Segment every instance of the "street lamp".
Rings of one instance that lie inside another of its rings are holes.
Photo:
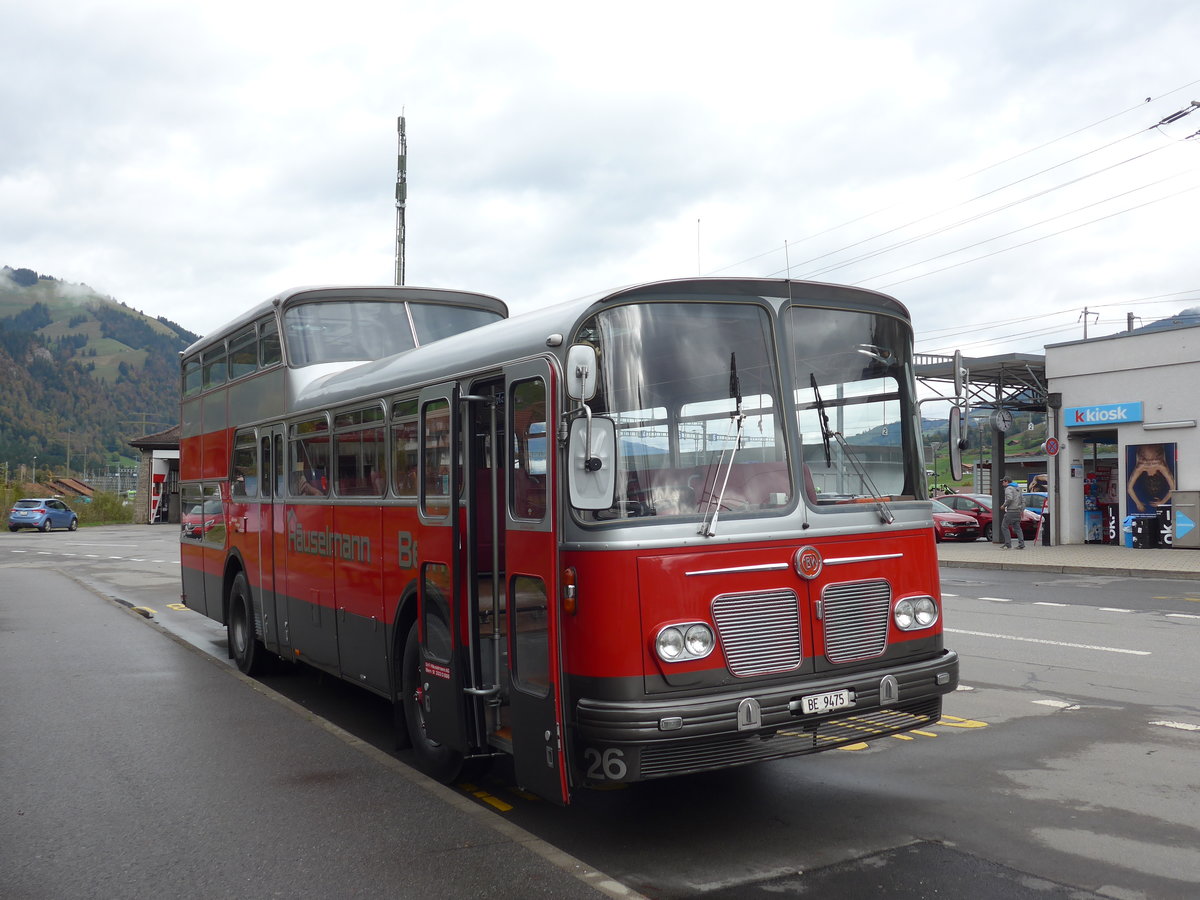
[[[33,481],[35,485],[37,482],[37,470],[36,465],[38,456],[34,454],[33,459]]]

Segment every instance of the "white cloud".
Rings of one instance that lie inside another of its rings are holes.
[[[1150,319],[1190,304],[1178,297],[1129,306],[1138,299],[1200,289],[1188,218],[1196,194],[1176,193],[1197,183],[1200,114],[1155,132],[1149,126],[1200,96],[1200,73],[1189,67],[1200,8],[1188,1],[976,4],[857,4],[616,2],[594,7],[555,3],[210,3],[195,5],[67,0],[51,9],[6,12],[7,48],[0,60],[0,111],[7,125],[0,155],[0,262],[91,284],[139,308],[203,332],[277,291],[298,283],[390,282],[394,263],[396,116],[405,111],[409,137],[408,281],[494,292],[519,310],[638,280],[704,273],[766,275],[790,270],[889,290],[911,307],[926,349],[965,344],[1027,351],[1066,337],[1083,306],[1098,307],[1116,331],[1130,310]],[[947,230],[841,267],[832,266],[941,228]],[[1041,191],[1051,191],[964,225],[958,221]],[[1109,171],[1051,190],[1108,165]],[[1013,320],[1058,312],[1025,326]]]

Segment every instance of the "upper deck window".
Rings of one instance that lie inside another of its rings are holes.
[[[287,309],[284,315],[284,329],[290,365],[305,366],[319,363],[379,359],[415,347],[405,303],[359,300],[337,300],[302,304]]]
[[[185,360],[182,365],[182,396],[186,398],[198,395],[202,388],[201,369],[201,361],[198,355]]]
[[[227,350],[223,342],[203,352],[203,387],[206,389],[224,384],[227,379]]]
[[[229,376],[231,380],[251,374],[257,370],[257,358],[256,335],[254,326],[250,326],[229,339]]]
[[[414,303],[369,299],[345,299],[304,303],[288,308],[284,314],[284,338],[287,346],[289,363],[294,366],[305,366],[319,363],[376,360],[499,320],[502,316],[490,311],[431,303]]]
[[[501,316],[497,313],[486,310],[426,303],[411,303],[410,307],[418,341],[422,345],[483,326],[500,320]]]
[[[282,354],[278,328],[274,318],[269,318],[261,321],[259,325],[258,350],[260,368],[265,368],[279,364],[282,360]]]

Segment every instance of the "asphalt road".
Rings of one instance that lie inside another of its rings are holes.
[[[1191,898],[1200,886],[1200,660],[1200,582],[944,569],[948,642],[962,654],[962,689],[947,699],[943,722],[925,731],[811,757],[615,790],[580,792],[572,807],[562,810],[518,792],[501,766],[477,784],[456,786],[460,796],[648,897],[719,897],[773,896]],[[59,568],[106,597],[152,610],[154,623],[224,660],[224,630],[187,610],[173,608],[179,593],[174,529],[148,527],[2,536],[0,566]],[[310,673],[270,676],[261,683],[366,742],[387,750],[390,743],[386,705],[358,690]],[[234,695],[249,688],[232,677],[220,689]]]

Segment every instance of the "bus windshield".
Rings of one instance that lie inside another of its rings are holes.
[[[785,316],[786,349],[795,380],[792,389],[801,441],[806,480],[811,477],[815,501],[818,505],[845,502],[868,497],[892,498],[915,495],[923,481],[914,475],[918,462],[916,438],[907,422],[910,347],[904,325],[891,317],[860,312],[791,306]]]
[[[616,502],[608,509],[582,514],[591,522],[647,516],[695,518],[716,505],[728,511],[783,507],[790,503],[793,487],[778,411],[780,407],[769,310],[755,304],[657,303],[622,306],[602,311],[583,324],[579,339],[597,346],[600,362],[600,387],[591,405],[594,413],[611,417],[616,424],[619,442]]]

